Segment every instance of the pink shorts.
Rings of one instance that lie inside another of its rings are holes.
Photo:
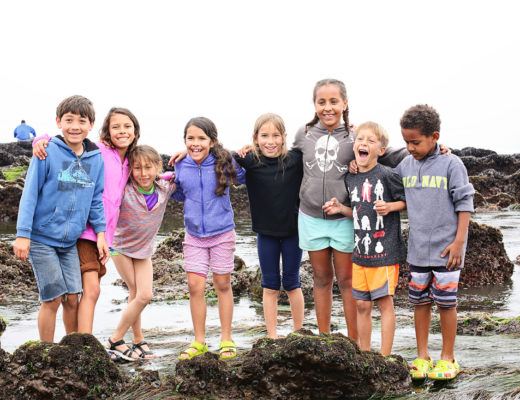
[[[193,236],[186,232],[183,244],[184,260],[184,271],[198,274],[206,277],[210,270],[215,274],[230,274],[234,269],[234,256],[236,236],[235,231],[233,230],[227,232],[209,237],[201,238]]]

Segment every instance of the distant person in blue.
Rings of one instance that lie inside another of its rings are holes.
[[[30,126],[26,124],[25,120],[21,120],[21,124],[17,126],[14,130],[14,136],[17,140],[22,141],[32,141],[32,140],[36,135],[36,133],[34,129]]]

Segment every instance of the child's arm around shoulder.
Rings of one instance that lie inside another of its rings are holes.
[[[383,167],[384,175],[383,180],[385,183],[386,189],[389,193],[389,197],[391,201],[378,200],[374,202],[374,208],[379,215],[385,216],[392,212],[398,212],[406,209],[406,201],[404,189],[402,181],[399,175],[388,167]]]

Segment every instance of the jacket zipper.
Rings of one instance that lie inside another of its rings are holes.
[[[200,197],[201,201],[201,214],[202,216],[201,221],[202,233],[205,234],[204,217],[204,204],[203,189],[202,170],[202,166],[198,164],[199,174],[200,191],[201,193]]]
[[[325,197],[325,193],[326,171],[325,172],[325,168],[323,172],[322,189],[322,206],[326,201]],[[329,138],[330,140],[331,133],[327,133],[327,139],[325,151],[325,163],[324,168],[327,164],[328,150]],[[327,216],[326,213],[322,210],[323,218],[327,220]]]

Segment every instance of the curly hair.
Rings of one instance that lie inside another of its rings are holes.
[[[215,124],[209,119],[205,117],[196,117],[189,120],[184,129],[184,141],[186,138],[188,127],[194,126],[202,130],[211,140],[213,146],[210,150],[210,153],[214,155],[216,159],[215,167],[215,171],[217,178],[217,186],[215,192],[218,196],[224,195],[226,190],[230,183],[237,184],[237,177],[235,168],[233,164],[231,153],[223,148],[222,144],[218,141],[218,133]]]
[[[134,126],[134,134],[135,136],[133,141],[130,145],[127,150],[127,154],[130,154],[137,145],[137,143],[140,137],[140,125],[137,119],[133,113],[129,110],[125,108],[119,107],[112,107],[107,114],[103,122],[100,132],[100,140],[108,145],[112,148],[116,148],[115,147],[111,140],[110,131],[110,123],[111,117],[115,114],[119,114],[127,116],[130,119]]]
[[[438,112],[432,107],[426,104],[420,104],[407,109],[400,120],[400,125],[402,129],[419,129],[424,136],[432,136],[434,132],[440,132],[440,125],[441,121]]]
[[[347,101],[347,93],[345,85],[341,80],[334,79],[329,78],[318,81],[315,85],[313,92],[313,103],[316,103],[317,90],[323,86],[328,85],[333,85],[337,86],[340,92],[341,98],[345,101]],[[347,102],[347,106],[343,113],[343,119],[346,131],[349,132],[351,128],[349,121],[349,107]],[[315,113],[314,118],[309,122],[305,126],[305,132],[307,132],[309,128],[315,125],[319,120],[317,113]]]

